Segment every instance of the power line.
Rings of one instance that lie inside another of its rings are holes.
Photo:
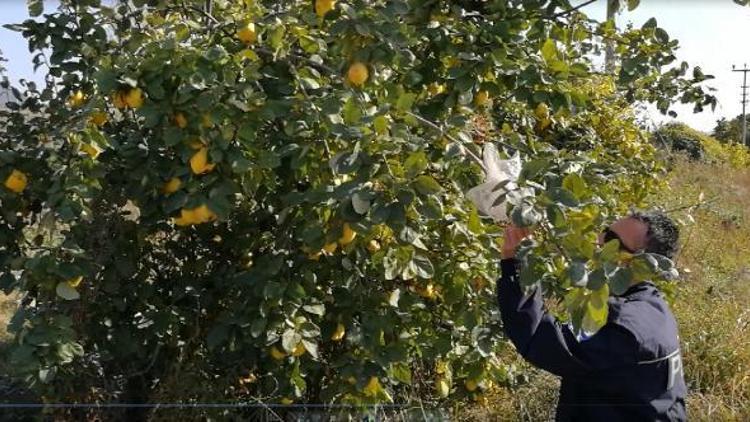
[[[750,70],[747,66],[745,63],[743,69],[735,69],[734,64],[732,67],[732,72],[743,72],[742,96],[742,102],[741,100],[742,108],[742,143],[746,145],[746,146],[750,146],[750,142],[748,142],[747,135],[747,128],[746,109],[748,93],[747,91],[748,87],[747,82],[747,74]]]

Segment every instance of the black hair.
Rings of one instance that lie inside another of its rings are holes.
[[[648,211],[636,211],[629,216],[646,224],[648,228],[645,252],[663,255],[671,259],[675,256],[679,248],[679,229],[676,223],[668,216],[664,212],[657,210],[652,210]]]

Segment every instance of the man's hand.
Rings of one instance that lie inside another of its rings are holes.
[[[502,259],[514,258],[519,245],[523,239],[529,236],[530,232],[529,228],[519,228],[512,224],[507,226],[504,231],[504,241],[501,252]]]

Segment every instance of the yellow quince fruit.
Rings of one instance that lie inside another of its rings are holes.
[[[98,127],[100,127],[107,123],[108,119],[108,117],[107,113],[100,111],[96,111],[91,114],[89,121],[94,125]]]
[[[429,299],[435,299],[438,295],[435,287],[433,283],[428,283],[424,288],[420,290],[419,294],[423,297]]]
[[[335,242],[332,242],[325,245],[324,244],[323,251],[324,251],[328,254],[333,254],[336,250],[338,246],[339,245]]]
[[[336,0],[315,0],[315,9],[316,15],[322,18],[329,12],[335,8]]]
[[[475,96],[474,101],[477,106],[482,107],[490,106],[491,102],[488,92],[483,90],[484,91],[479,91]]]
[[[132,88],[124,94],[123,99],[126,105],[131,108],[136,109],[142,106],[144,101],[143,96],[142,90],[139,88]]]
[[[91,143],[93,144],[81,144],[80,149],[87,154],[93,159],[96,159],[101,152],[103,150],[97,146],[98,145]]]
[[[346,330],[344,325],[342,323],[338,323],[336,329],[332,335],[330,340],[337,341],[341,341],[345,335]]]
[[[212,211],[204,204],[193,209],[181,209],[180,217],[174,218],[174,223],[179,226],[185,226],[204,223],[213,221],[217,219],[216,214]]]
[[[71,288],[75,288],[78,287],[83,279],[83,276],[77,276],[66,281],[66,282]]]
[[[371,397],[377,396],[382,389],[382,387],[377,377],[373,376],[369,380],[367,384],[364,388],[363,391],[366,396]]]
[[[257,38],[257,34],[255,24],[251,22],[242,27],[237,31],[236,36],[239,40],[246,44],[252,44],[256,42]]]
[[[360,62],[354,62],[349,68],[347,74],[347,79],[349,83],[355,86],[361,86],[368,80],[369,76],[369,72],[367,67],[364,63]]]
[[[278,360],[283,360],[286,356],[286,354],[275,346],[272,346],[270,350],[270,354],[273,359]]]
[[[190,162],[190,167],[194,174],[198,175],[210,172],[215,168],[215,164],[208,164],[208,150],[205,146],[201,146],[195,154],[191,157]]]
[[[217,219],[217,215],[204,204],[193,210],[194,216],[198,223],[202,223],[209,222],[213,221]]]
[[[124,109],[127,105],[125,101],[125,93],[121,91],[115,91],[111,96],[112,101],[114,106],[118,109]]]
[[[195,214],[192,210],[186,209],[181,209],[180,217],[174,218],[174,223],[179,226],[186,226],[191,225],[196,223],[196,219]]]
[[[302,343],[300,343],[302,342],[298,343],[292,353],[293,356],[297,357],[301,356],[306,353],[306,350]]]
[[[239,384],[243,385],[247,384],[251,384],[257,381],[257,377],[255,374],[251,373],[246,376],[247,377],[242,377],[238,379]]]
[[[182,112],[179,112],[174,115],[173,120],[174,124],[178,127],[182,129],[186,128],[188,124],[187,118],[186,118]]]
[[[381,248],[380,244],[377,240],[373,239],[368,243],[367,248],[370,253],[374,253],[378,252]]]
[[[214,124],[210,115],[208,114],[203,114],[201,119],[201,123],[204,128],[209,128],[213,127]]]
[[[79,107],[84,104],[86,97],[84,93],[79,90],[70,95],[68,99],[68,105],[71,107]]]
[[[173,177],[163,185],[162,190],[163,193],[168,195],[175,192],[181,188],[182,182],[178,177]]]
[[[344,246],[352,242],[356,236],[356,232],[352,230],[348,223],[345,223],[343,226],[342,235],[339,239],[338,241],[341,246]]]
[[[448,397],[448,396],[450,392],[450,386],[448,382],[445,378],[441,377],[437,379],[435,387],[437,393],[440,397],[444,398]]]
[[[549,116],[549,107],[544,103],[539,103],[535,109],[534,113],[537,118],[537,119],[542,120],[547,119]]]
[[[436,82],[434,82],[427,86],[427,91],[431,96],[435,96],[443,93],[446,91],[446,87],[444,84],[440,84]]]
[[[28,178],[26,174],[18,170],[14,169],[6,179],[3,185],[10,190],[16,193],[21,193],[27,186],[28,182]]]

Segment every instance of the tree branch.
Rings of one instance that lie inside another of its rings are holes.
[[[566,16],[587,6],[597,1],[598,0],[589,0],[573,8],[553,15],[554,20],[555,19]]]

